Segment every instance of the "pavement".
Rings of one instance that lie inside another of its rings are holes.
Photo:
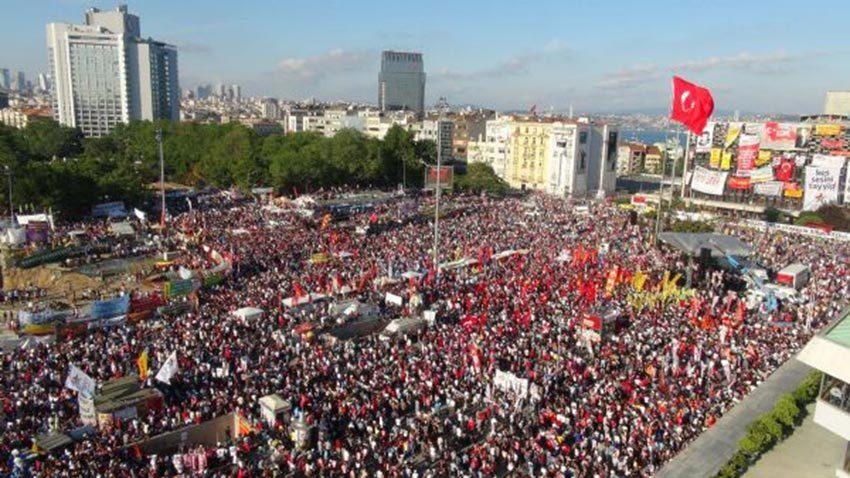
[[[806,478],[835,478],[835,469],[840,467],[845,453],[846,442],[840,437],[813,422],[814,404],[810,404],[807,408],[808,414],[801,425],[788,437],[763,456],[744,474],[742,478],[772,478],[783,477]]]
[[[779,397],[794,390],[812,369],[793,357],[780,367],[758,387],[728,411],[709,429],[701,434],[656,474],[656,478],[697,478],[714,476],[719,470],[738,450],[738,443],[745,434],[750,423],[763,414],[772,410]],[[784,475],[773,475],[773,477],[794,476],[796,475]]]

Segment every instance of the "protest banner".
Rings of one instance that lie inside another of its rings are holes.
[[[86,397],[92,397],[96,387],[96,381],[75,365],[73,363],[69,365],[68,375],[65,382],[66,388],[76,391]]]
[[[817,210],[820,206],[837,202],[841,169],[836,167],[818,166],[807,166],[805,169],[805,179],[803,197],[803,209],[808,211]]]
[[[697,166],[694,171],[691,181],[691,186],[692,190],[712,195],[722,195],[723,193],[728,173],[724,172],[713,171],[703,167]]]
[[[130,298],[129,294],[124,296],[108,300],[99,300],[92,303],[90,315],[92,319],[102,319],[109,318],[125,314],[129,311],[130,302]]]

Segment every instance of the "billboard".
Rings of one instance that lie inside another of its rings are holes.
[[[441,166],[438,173],[438,168],[435,166],[428,166],[426,170],[425,185],[425,189],[434,189],[439,181],[440,187],[442,189],[451,189],[453,182],[453,166]]]
[[[819,166],[807,166],[805,169],[805,183],[803,199],[803,209],[811,211],[817,209],[823,205],[837,202],[841,169],[837,167]]]
[[[753,189],[754,194],[759,195],[773,197],[779,197],[782,195],[783,187],[783,183],[779,181],[768,181],[765,182],[754,184]]]
[[[750,172],[755,168],[755,164],[758,157],[759,147],[759,136],[754,134],[741,134],[738,145],[737,160],[737,175],[744,177],[749,176]]]
[[[691,187],[693,191],[701,192],[707,194],[721,196],[723,193],[728,173],[724,172],[712,171],[703,167],[697,166],[694,170],[691,181]]]
[[[797,127],[795,124],[772,122],[766,122],[764,126],[763,133],[761,139],[761,147],[765,149],[776,150],[790,150],[795,147],[797,132]]]

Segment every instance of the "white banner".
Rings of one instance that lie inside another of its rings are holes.
[[[72,363],[70,364],[68,374],[65,383],[65,387],[69,389],[74,390],[86,397],[92,397],[96,387],[96,381]]]
[[[807,166],[805,169],[805,180],[803,204],[803,210],[815,210],[823,205],[837,202],[838,196],[841,168],[834,167],[814,166]]]
[[[695,152],[700,153],[706,153],[710,151],[712,146],[713,139],[714,127],[715,126],[713,122],[709,122],[705,127],[701,135],[697,137],[696,141]]]
[[[170,385],[170,381],[178,370],[178,366],[176,354],[175,350],[168,358],[157,373],[155,379],[159,381]]]
[[[692,190],[712,195],[722,195],[727,180],[728,172],[712,171],[701,166],[697,166],[694,171],[691,180],[691,186]]]
[[[750,174],[750,179],[751,183],[760,183],[774,180],[774,171],[772,165],[768,165],[752,170]]]
[[[754,184],[753,189],[754,194],[759,195],[775,197],[781,197],[783,190],[783,183],[779,181],[768,181],[766,182],[758,183]]]
[[[386,295],[385,300],[387,303],[391,303],[399,306],[403,305],[403,298],[400,296],[387,292]]]
[[[145,222],[146,220],[146,213],[142,211],[137,208],[134,208],[134,214],[140,221]]]
[[[529,384],[528,379],[520,379],[515,374],[508,372],[504,372],[500,370],[496,370],[493,380],[494,386],[504,391],[514,393],[520,397],[524,397],[528,394]]]
[[[845,156],[836,156],[820,154],[814,154],[812,157],[811,166],[818,166],[832,168],[840,168],[844,167],[845,161]]]

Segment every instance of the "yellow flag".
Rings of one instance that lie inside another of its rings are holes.
[[[637,271],[633,277],[632,284],[633,288],[637,291],[642,291],[647,278],[647,275],[641,271]]]
[[[136,362],[138,367],[139,372],[139,376],[142,381],[146,380],[149,374],[148,355],[148,350],[144,349],[139,356]]]

